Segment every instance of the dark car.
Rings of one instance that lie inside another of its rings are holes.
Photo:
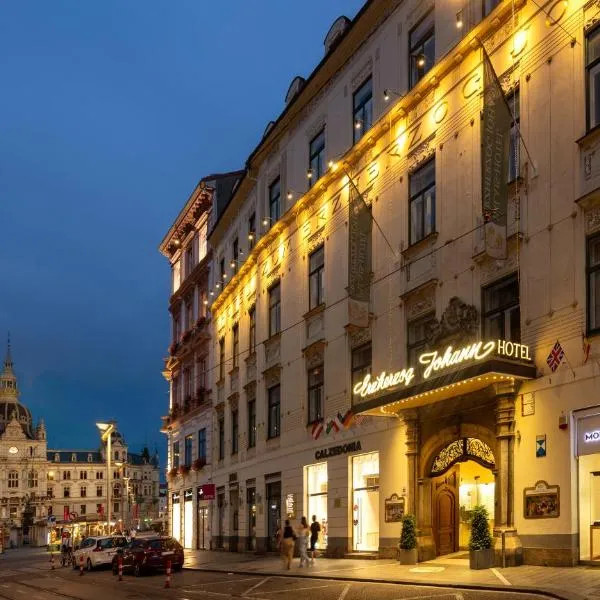
[[[112,571],[115,576],[118,572],[118,558],[123,557],[123,572],[131,571],[135,576],[139,576],[146,572],[166,569],[168,561],[170,560],[172,570],[177,571],[183,567],[184,555],[182,546],[172,537],[158,537],[135,539],[117,552],[112,561]]]

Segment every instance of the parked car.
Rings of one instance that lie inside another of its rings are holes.
[[[88,571],[102,565],[111,565],[113,557],[116,553],[118,548],[124,547],[127,543],[127,539],[123,536],[104,536],[102,537],[91,537],[85,538],[77,549],[73,553],[73,568],[79,568],[82,555],[84,564]]]
[[[112,558],[112,571],[115,576],[118,572],[118,557],[121,556],[123,560],[123,572],[132,572],[135,576],[139,576],[147,572],[167,569],[167,561],[171,560],[171,567],[175,572],[182,568],[184,560],[183,547],[173,537],[165,537],[155,536],[147,538],[136,538],[124,547],[119,549],[117,554]]]

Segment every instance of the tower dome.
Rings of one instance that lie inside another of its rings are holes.
[[[13,369],[13,363],[11,354],[10,337],[9,335],[3,369],[0,375],[0,433],[3,433],[7,425],[11,420],[14,415],[21,426],[25,435],[33,439],[32,421],[32,417],[28,408],[18,401],[19,393],[16,376]]]

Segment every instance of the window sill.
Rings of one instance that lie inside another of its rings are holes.
[[[322,303],[305,313],[303,316],[304,319],[307,320],[321,313],[326,309],[326,303]]]
[[[588,130],[586,132],[583,136],[576,140],[575,141],[580,147],[585,145],[591,142],[596,140],[600,135],[600,122],[599,124]]]
[[[412,244],[402,251],[402,256],[406,259],[410,259],[425,249],[430,247],[434,245],[438,238],[440,234],[436,231],[432,232],[432,233],[418,241]]]

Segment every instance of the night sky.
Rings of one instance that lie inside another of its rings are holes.
[[[169,341],[168,313],[169,267],[156,248],[198,181],[208,173],[241,169],[266,127],[282,111],[286,92],[295,74],[307,77],[323,56],[323,40],[335,18],[343,14],[353,19],[364,0],[268,0],[219,2],[196,0],[1,0],[0,11],[0,351],[3,358],[5,331],[11,331],[13,356],[22,394],[35,419],[45,418],[50,447],[89,448],[99,445],[94,421],[115,418],[132,451],[138,451],[145,443],[165,456],[165,436],[159,432],[160,416],[168,411],[168,388],[161,372]]]

